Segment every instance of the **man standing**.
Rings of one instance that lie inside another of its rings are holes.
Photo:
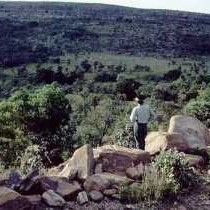
[[[134,108],[132,111],[130,118],[131,122],[134,123],[134,136],[136,143],[136,148],[144,150],[145,148],[145,140],[147,133],[147,125],[150,120],[154,120],[156,119],[156,115],[150,107],[150,106],[144,103],[144,101],[145,97],[143,95],[139,95],[135,100],[138,102],[138,106],[134,107]]]

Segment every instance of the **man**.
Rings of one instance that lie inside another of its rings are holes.
[[[136,143],[136,148],[144,150],[145,148],[145,140],[147,133],[147,125],[150,120],[154,120],[156,119],[156,115],[152,110],[149,105],[145,104],[144,101],[145,98],[142,94],[135,99],[138,103],[138,107],[137,105],[132,111],[130,118],[131,122],[134,123],[134,136]]]

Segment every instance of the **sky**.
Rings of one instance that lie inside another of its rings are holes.
[[[39,1],[56,1],[75,2],[95,3],[111,4],[127,6],[131,7],[142,8],[147,8],[162,9],[166,9],[179,10],[195,12],[207,13],[210,14],[210,0],[72,0],[36,0]],[[24,1],[28,1],[26,0],[21,0]],[[27,0],[30,1],[34,1],[32,0]]]

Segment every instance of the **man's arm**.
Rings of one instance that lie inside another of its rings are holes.
[[[133,124],[137,119],[137,115],[136,110],[138,109],[134,108],[132,111],[132,112],[130,116],[130,120]]]

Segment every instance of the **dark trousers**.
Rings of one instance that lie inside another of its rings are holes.
[[[145,139],[147,135],[147,124],[146,124],[135,122],[134,125],[134,136],[136,143],[136,148],[144,150],[145,148]]]

